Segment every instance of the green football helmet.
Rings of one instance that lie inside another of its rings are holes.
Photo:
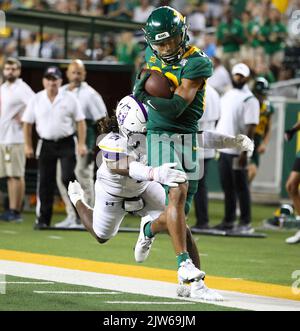
[[[269,90],[269,84],[267,80],[263,77],[259,77],[255,79],[253,91],[258,94],[263,95],[267,95],[267,94]]]
[[[154,10],[150,15],[143,30],[145,35],[145,39],[155,55],[166,64],[174,64],[181,59],[186,49],[188,40],[187,31],[186,18],[174,9],[168,6],[163,6]]]

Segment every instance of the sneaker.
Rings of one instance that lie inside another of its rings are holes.
[[[217,230],[224,231],[233,230],[234,226],[234,224],[232,223],[227,223],[223,222],[213,227],[212,228],[212,229]]]
[[[44,223],[40,223],[36,222],[34,225],[34,230],[45,230],[49,229],[49,226],[48,225]]]
[[[233,230],[234,233],[249,234],[251,234],[255,232],[255,230],[251,225],[247,224],[248,225],[240,225],[236,226]]]
[[[150,216],[144,216],[146,217],[142,217],[140,225],[140,231],[139,236],[137,242],[135,246],[134,253],[136,262],[140,263],[145,261],[149,255],[152,244],[155,239],[155,237],[150,238],[145,236],[144,231],[145,225],[153,220]]]
[[[190,293],[190,297],[192,298],[209,301],[222,301],[224,300],[223,296],[214,290],[208,288],[205,284],[203,280],[199,280],[201,281],[196,281],[191,283]]]
[[[67,216],[63,221],[59,222],[54,225],[55,228],[71,228],[73,226],[77,226],[77,223],[76,218],[71,217]]]
[[[71,225],[67,228],[74,229],[85,229],[85,226],[82,224],[81,224],[75,223],[77,224]]]
[[[205,276],[205,272],[202,271],[195,267],[195,266],[192,261],[193,260],[188,259],[185,261],[181,262],[180,266],[178,270],[178,279],[180,284],[190,282],[197,280],[203,279]]]
[[[196,233],[200,231],[201,232],[203,230],[207,230],[211,229],[209,225],[207,224],[209,223],[204,223],[206,224],[201,224],[192,226],[191,229],[192,234],[193,232]]]
[[[295,244],[300,242],[300,231],[298,231],[295,235],[288,238],[287,238],[285,242],[289,244]]]
[[[9,222],[21,222],[23,221],[22,217],[20,213],[14,210],[7,210],[7,211],[0,215],[0,219]]]

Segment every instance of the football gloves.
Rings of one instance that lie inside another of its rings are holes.
[[[68,187],[68,194],[71,201],[74,206],[76,206],[76,204],[79,200],[84,201],[84,192],[81,186],[78,181],[74,180],[76,181],[72,182],[70,180]]]
[[[155,181],[160,183],[164,185],[168,185],[170,187],[177,187],[179,183],[184,183],[187,179],[187,175],[182,171],[174,169],[178,163],[166,163],[161,166],[157,167],[146,166],[138,162],[135,161],[130,163],[129,168],[129,175],[130,177],[140,181]]]

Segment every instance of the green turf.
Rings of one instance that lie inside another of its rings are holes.
[[[265,239],[255,239],[203,236],[195,236],[201,254],[202,268],[210,275],[238,278],[290,286],[293,281],[291,277],[292,271],[300,269],[299,255],[300,245],[287,245],[283,240],[294,232],[292,231],[276,232],[265,231],[269,237]],[[34,219],[33,214],[25,214],[25,221],[20,224],[10,224],[0,221],[0,248],[46,254],[75,257],[99,261],[114,262],[128,264],[135,264],[133,256],[133,247],[137,238],[137,233],[119,233],[115,238],[103,245],[98,244],[88,233],[68,231],[33,231],[32,226]],[[175,270],[176,266],[176,261],[168,235],[157,235],[149,259],[142,265]],[[253,205],[253,224],[260,227],[262,219],[269,217],[274,213],[274,207],[270,207]],[[215,224],[220,221],[223,214],[223,203],[212,201],[210,207],[211,224]],[[129,218],[125,220],[123,225],[138,226],[139,218]],[[194,220],[194,215],[192,210],[189,222],[192,226]],[[53,222],[60,220],[64,215],[55,215]]]
[[[33,291],[96,292],[116,292],[108,290],[84,286],[80,286],[56,282],[52,284],[6,284],[6,294],[0,294],[0,311],[94,311],[141,311],[139,310],[152,311],[222,311],[237,310],[239,309],[229,308],[203,303],[180,304],[176,305],[172,304],[158,304],[161,302],[184,302],[178,299],[171,299],[119,292],[116,294],[107,295],[97,294],[95,295],[87,294],[37,293]],[[40,280],[16,277],[10,276],[6,276],[6,282],[37,282]],[[108,301],[156,302],[154,304],[149,304],[127,303],[121,304],[105,303]]]

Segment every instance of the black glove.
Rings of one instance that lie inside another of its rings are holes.
[[[285,131],[285,139],[288,141],[290,141],[293,137],[296,131],[297,130],[291,129],[289,129]]]
[[[142,71],[137,76],[136,82],[135,85],[133,92],[133,94],[138,100],[142,102],[149,96],[145,90],[144,89],[144,85],[146,81],[150,76],[151,75],[149,71],[146,71],[141,78]]]

